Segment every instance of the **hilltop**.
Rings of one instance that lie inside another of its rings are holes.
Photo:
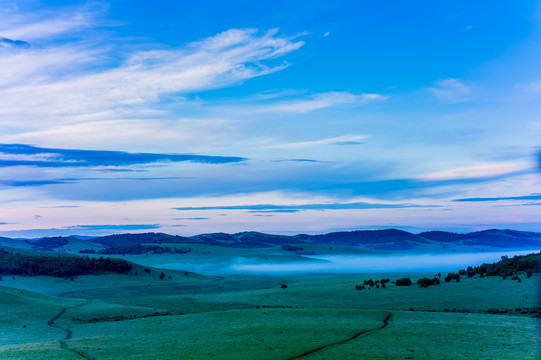
[[[118,234],[89,238],[76,236],[58,237],[47,237],[35,240],[0,238],[0,246],[8,246],[23,249],[30,249],[63,252],[78,252],[82,250],[98,251],[110,248],[131,246],[145,244],[195,244],[237,248],[270,248],[279,246],[298,250],[302,250],[303,245],[345,246],[370,250],[387,251],[441,252],[519,250],[536,250],[541,248],[541,233],[520,231],[505,229],[494,229],[462,234],[442,231],[431,231],[414,234],[406,231],[394,229],[384,229],[382,230],[364,230],[335,232],[317,235],[300,234],[291,236],[270,234],[257,232],[241,232],[233,234],[221,233],[215,233],[203,234],[187,237],[162,233]]]

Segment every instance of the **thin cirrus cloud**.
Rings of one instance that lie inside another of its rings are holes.
[[[254,113],[278,112],[289,113],[305,113],[321,109],[342,105],[355,104],[360,105],[384,100],[388,98],[387,96],[376,94],[365,94],[357,95],[346,92],[328,92],[324,93],[314,94],[307,99],[285,100],[272,103],[257,107],[249,108],[245,108],[243,112]]]
[[[510,175],[514,173],[518,173],[530,170],[531,166],[519,163],[493,163],[489,164],[483,164],[471,166],[454,168],[422,175],[418,177],[423,180],[442,180],[465,179],[469,179],[493,177],[504,175]]]
[[[491,201],[514,200],[541,200],[541,193],[534,193],[532,194],[523,196],[505,197],[488,197],[470,198],[466,198],[456,199],[452,201],[459,202],[480,202]],[[539,205],[537,204],[525,204],[528,205]]]
[[[157,229],[162,226],[158,224],[106,224],[104,225],[79,225],[67,226],[60,229],[65,230],[84,230],[82,231],[91,230],[138,230]]]
[[[109,109],[139,111],[148,111],[148,106],[167,99],[169,95],[187,93],[224,87],[255,77],[275,72],[285,68],[286,64],[270,66],[263,63],[267,60],[274,60],[303,46],[303,42],[291,37],[280,37],[275,29],[263,33],[255,29],[231,29],[189,45],[181,49],[141,51],[131,54],[117,66],[88,74],[84,72],[93,62],[97,65],[106,58],[99,48],[86,48],[81,45],[71,44],[56,48],[52,47],[5,55],[0,60],[4,72],[10,74],[8,86],[0,87],[0,115],[16,118],[23,124],[34,124],[35,113],[46,114],[45,118],[56,119],[62,118],[72,122],[72,117],[82,114],[100,114]]]
[[[71,201],[122,201],[140,199],[152,199],[181,197],[216,196],[263,193],[271,191],[302,192],[309,194],[321,194],[333,196],[344,200],[352,196],[364,196],[395,201],[421,197],[433,199],[442,199],[442,192],[434,190],[447,188],[445,193],[448,197],[449,186],[453,188],[503,179],[513,175],[507,174],[497,176],[457,179],[425,180],[408,178],[396,179],[369,179],[377,171],[384,172],[385,168],[374,169],[367,165],[337,166],[333,163],[320,163],[302,162],[298,163],[284,162],[278,163],[271,170],[256,162],[245,166],[222,166],[191,177],[93,177],[45,179],[43,184],[36,180],[20,185],[33,186],[40,186],[41,191],[49,197]],[[255,208],[250,210],[272,210]],[[299,209],[298,205],[289,209]],[[17,181],[25,182],[27,178]],[[45,181],[56,181],[49,184]]]
[[[80,122],[36,129],[16,134],[0,134],[0,143],[38,144],[42,146],[89,148],[110,147],[113,143],[117,149],[136,149],[142,147],[154,147],[159,143],[161,148],[178,148],[180,143],[185,148],[191,148],[207,144],[213,144],[234,136],[235,130],[234,124],[230,121],[219,118],[191,118],[159,119],[155,117],[163,116],[152,109],[146,118],[136,119],[126,119],[122,117],[130,115],[125,111],[107,111],[98,116],[109,116],[113,120],[90,120],[77,116],[80,121],[87,121],[83,123]]]
[[[250,210],[246,212],[251,213],[290,213],[294,213],[302,211],[299,209],[277,209],[275,210]]]
[[[250,212],[295,212],[305,210],[336,210],[359,209],[375,209],[398,208],[412,208],[435,207],[440,207],[435,205],[398,204],[364,203],[366,202],[355,202],[353,203],[339,203],[317,204],[286,205],[266,204],[239,205],[227,206],[215,206],[193,207],[182,207],[172,208],[175,210],[246,210]]]
[[[326,161],[322,161],[311,159],[280,159],[276,160],[272,160],[272,162],[296,162],[315,163],[319,163],[324,162]]]
[[[62,149],[44,148],[21,144],[0,144],[0,167],[21,166],[48,167],[88,167],[111,166],[125,166],[158,163],[169,162],[186,162],[184,161],[214,164],[237,163],[247,159],[239,157],[212,156],[183,154],[127,153],[129,152],[97,150],[82,150]]]
[[[42,208],[55,209],[72,208],[80,208],[84,206],[76,205],[58,205],[60,206],[55,206],[39,207]]]
[[[194,179],[191,177],[119,177],[110,178],[100,177],[94,178],[83,177],[79,178],[66,178],[60,179],[38,180],[0,180],[0,186],[7,187],[37,187],[49,185],[72,184],[91,181],[122,181],[120,182],[129,181],[168,181],[183,180]],[[61,208],[65,208],[66,206],[61,206]],[[77,207],[75,206],[67,206],[69,207]],[[54,208],[53,206],[48,208]]]
[[[471,96],[471,88],[462,81],[458,79],[454,79],[445,79],[437,82],[434,87],[427,88],[428,92],[433,95],[442,102],[453,103],[463,102],[469,100]]]
[[[106,6],[98,3],[86,5],[78,7],[73,7],[57,8],[55,13],[35,11],[30,17],[20,13],[12,13],[2,19],[2,23],[0,26],[0,32],[3,36],[15,39],[41,40],[55,38],[60,35],[68,33],[73,33],[97,24],[97,15],[105,10]]]
[[[289,149],[309,147],[315,146],[326,145],[354,145],[363,144],[362,140],[363,140],[369,137],[365,135],[345,135],[337,137],[327,138],[316,140],[297,142],[268,145],[259,148],[266,149]]]
[[[59,93],[63,82],[55,81],[56,75],[65,76],[75,69],[81,70],[92,64],[100,63],[100,57],[105,51],[102,45],[92,45],[93,41],[85,41],[77,40],[80,31],[98,25],[98,16],[106,7],[96,3],[79,7],[56,8],[54,13],[36,10],[30,14],[7,10],[0,23],[0,34],[3,39],[0,43],[0,67],[3,71],[0,80],[0,90],[2,107],[9,106],[11,111],[4,108],[3,112],[11,112],[13,116],[27,114],[31,118],[18,117],[19,124],[31,122],[36,113],[32,116],[33,106],[40,102],[28,97],[26,103],[29,107],[25,111],[24,98],[17,94],[22,87],[34,91],[34,95],[49,96],[45,93],[39,94],[38,87],[47,85],[50,91]],[[62,98],[55,99],[51,96],[50,100],[55,102],[50,105],[62,107]],[[44,113],[41,113],[40,119],[44,119]],[[20,102],[9,102],[16,99]],[[4,102],[4,98],[10,100]]]

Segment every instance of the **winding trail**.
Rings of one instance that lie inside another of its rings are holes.
[[[67,333],[64,339],[60,340],[60,344],[61,348],[75,353],[85,359],[90,360],[95,360],[89,356],[78,350],[73,349],[68,347],[66,340],[72,339],[73,331],[68,328],[64,328],[57,325],[54,322],[60,318],[68,309],[72,309],[80,307],[90,303],[92,300],[90,299],[85,302],[81,304],[70,307],[66,307],[61,309],[59,313],[58,313],[46,323],[48,324],[46,325],[59,329],[63,330]]]
[[[372,332],[378,331],[384,329],[388,325],[391,320],[393,314],[387,311],[387,317],[383,320],[383,324],[379,327],[362,331],[356,334],[351,337],[341,341],[324,345],[311,350],[305,352],[299,355],[285,359],[288,360],[300,359],[302,358],[330,347],[344,344],[357,338],[362,335]]]

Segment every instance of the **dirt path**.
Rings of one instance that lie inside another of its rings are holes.
[[[357,338],[362,335],[373,332],[381,330],[387,326],[391,320],[393,314],[387,311],[387,317],[383,320],[383,324],[379,327],[362,331],[358,333],[347,339],[338,342],[327,344],[305,352],[301,354],[287,359],[288,360],[300,359],[314,353],[330,347],[344,344]]]
[[[70,307],[66,307],[61,309],[61,311],[48,321],[46,325],[59,329],[63,330],[67,333],[64,339],[60,340],[60,344],[61,348],[75,353],[85,359],[90,360],[94,359],[87,355],[82,352],[68,347],[66,340],[72,339],[73,331],[68,328],[64,328],[59,326],[54,323],[57,320],[69,309],[77,308],[90,303],[92,300],[89,299],[84,303]]]

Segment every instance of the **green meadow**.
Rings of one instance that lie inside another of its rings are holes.
[[[258,274],[225,273],[217,277],[214,270],[207,275],[181,270],[171,270],[152,267],[167,263],[215,261],[224,263],[234,255],[240,255],[255,263],[288,263],[295,255],[260,253],[253,249],[243,250],[201,246],[188,254],[153,254],[118,256],[137,264],[126,274],[80,275],[73,279],[45,276],[4,276],[0,284],[0,359],[332,359],[537,359],[539,351],[538,293],[541,275],[535,272],[531,277],[521,276],[521,282],[497,276],[462,278],[460,282],[443,282],[439,285],[422,288],[415,282],[423,276],[434,277],[434,273],[327,274],[287,273],[270,275]],[[414,283],[410,286],[397,286],[391,282],[386,287],[355,289],[366,280],[388,278],[392,281],[409,276]]]

